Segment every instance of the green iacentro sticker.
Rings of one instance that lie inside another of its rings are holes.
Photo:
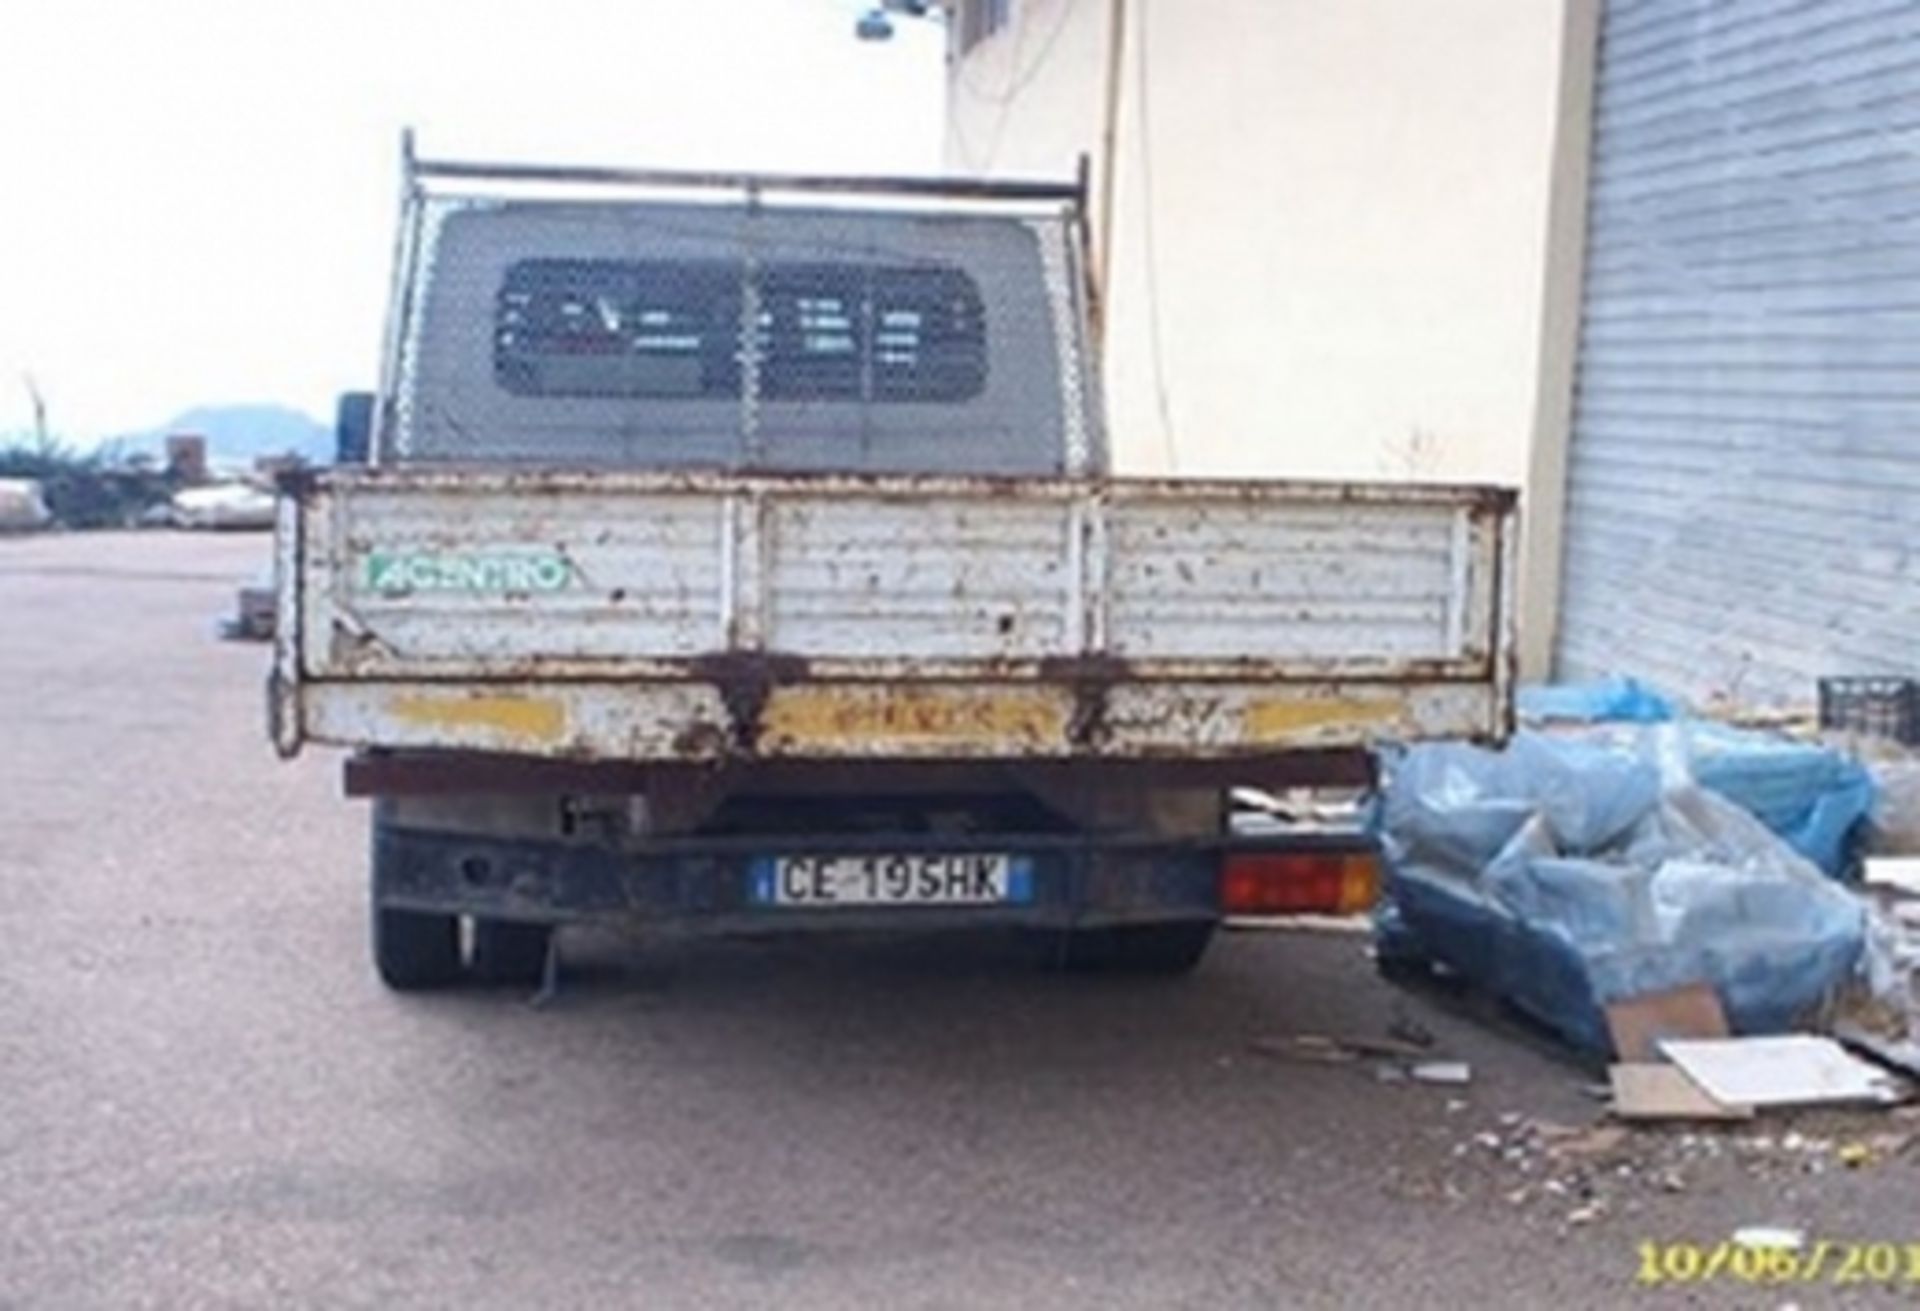
[[[388,594],[415,592],[526,593],[565,591],[574,580],[573,565],[564,557],[555,553],[509,552],[440,553],[432,552],[374,552],[366,556],[365,583],[373,591]]]

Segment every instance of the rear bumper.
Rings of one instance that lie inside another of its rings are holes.
[[[1191,841],[1104,841],[1086,836],[1008,835],[962,838],[916,835],[708,838],[662,841],[632,851],[560,842],[527,841],[379,826],[375,834],[375,895],[382,906],[495,918],[555,923],[600,920],[693,933],[733,934],[959,928],[1000,925],[1063,928],[1219,918],[1219,867],[1224,851],[1313,845],[1349,849],[1366,841],[1357,835]],[[879,853],[1001,853],[1030,861],[1032,897],[1027,903],[990,906],[802,909],[755,904],[750,893],[754,863],[769,856],[855,855]]]

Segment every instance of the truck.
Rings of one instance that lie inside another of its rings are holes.
[[[1196,966],[1225,916],[1362,909],[1374,897],[1378,863],[1365,831],[1233,823],[1233,796],[1371,786],[1380,741],[1504,736],[1511,720],[1515,495],[1493,486],[1118,476],[1102,420],[1084,177],[1070,183],[698,173],[420,159],[409,143],[378,392],[343,402],[339,461],[283,477],[278,504],[270,737],[284,757],[315,744],[345,749],[345,792],[371,801],[371,938],[378,976],[394,990],[550,979],[559,927],[606,920],[665,934],[915,933],[1000,927],[1027,935],[1068,966],[1178,974]],[[1272,425],[1248,413],[1249,442]]]

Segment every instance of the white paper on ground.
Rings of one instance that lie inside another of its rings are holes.
[[[1660,1050],[1715,1099],[1725,1104],[1756,1106],[1897,1101],[1902,1091],[1897,1080],[1876,1066],[1850,1055],[1834,1040],[1813,1034],[1702,1040],[1669,1039],[1659,1041]]]
[[[1743,1227],[1733,1233],[1733,1242],[1742,1247],[1766,1250],[1799,1250],[1805,1243],[1804,1231],[1789,1227],[1760,1225]]]
[[[1920,896],[1920,857],[1868,857],[1864,863],[1863,882],[1869,887],[1885,887]]]

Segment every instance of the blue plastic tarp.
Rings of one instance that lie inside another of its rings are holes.
[[[1656,761],[1668,786],[1691,780],[1741,805],[1829,875],[1851,875],[1856,855],[1852,843],[1875,805],[1872,774],[1859,762],[1823,744],[1686,717],[1676,700],[1637,679],[1617,677],[1586,683],[1537,685],[1521,688],[1516,698],[1523,723],[1590,726],[1580,737]]]
[[[1389,880],[1377,938],[1382,955],[1436,960],[1540,1019],[1582,1049],[1607,1050],[1603,1007],[1620,998],[1702,980],[1714,984],[1737,1032],[1774,1032],[1791,1026],[1852,973],[1863,946],[1866,922],[1861,904],[1721,788],[1751,795],[1776,823],[1808,830],[1847,809],[1823,792],[1809,798],[1784,780],[1829,784],[1834,779],[1795,757],[1752,752],[1695,724],[1571,737],[1523,732],[1502,752],[1446,743],[1412,747],[1389,759],[1379,821]]]
[[[1864,765],[1823,744],[1792,740],[1779,735],[1740,730],[1715,723],[1693,721],[1663,731],[1672,740],[1666,750],[1685,752],[1679,769],[1706,788],[1738,804],[1828,874],[1837,877],[1850,874],[1855,861],[1854,840],[1874,809],[1875,791],[1872,775]]]
[[[1519,689],[1515,700],[1520,718],[1527,723],[1567,722],[1591,723],[1600,722],[1664,722],[1680,717],[1680,708],[1675,701],[1652,687],[1628,676],[1583,683],[1530,685]]]

